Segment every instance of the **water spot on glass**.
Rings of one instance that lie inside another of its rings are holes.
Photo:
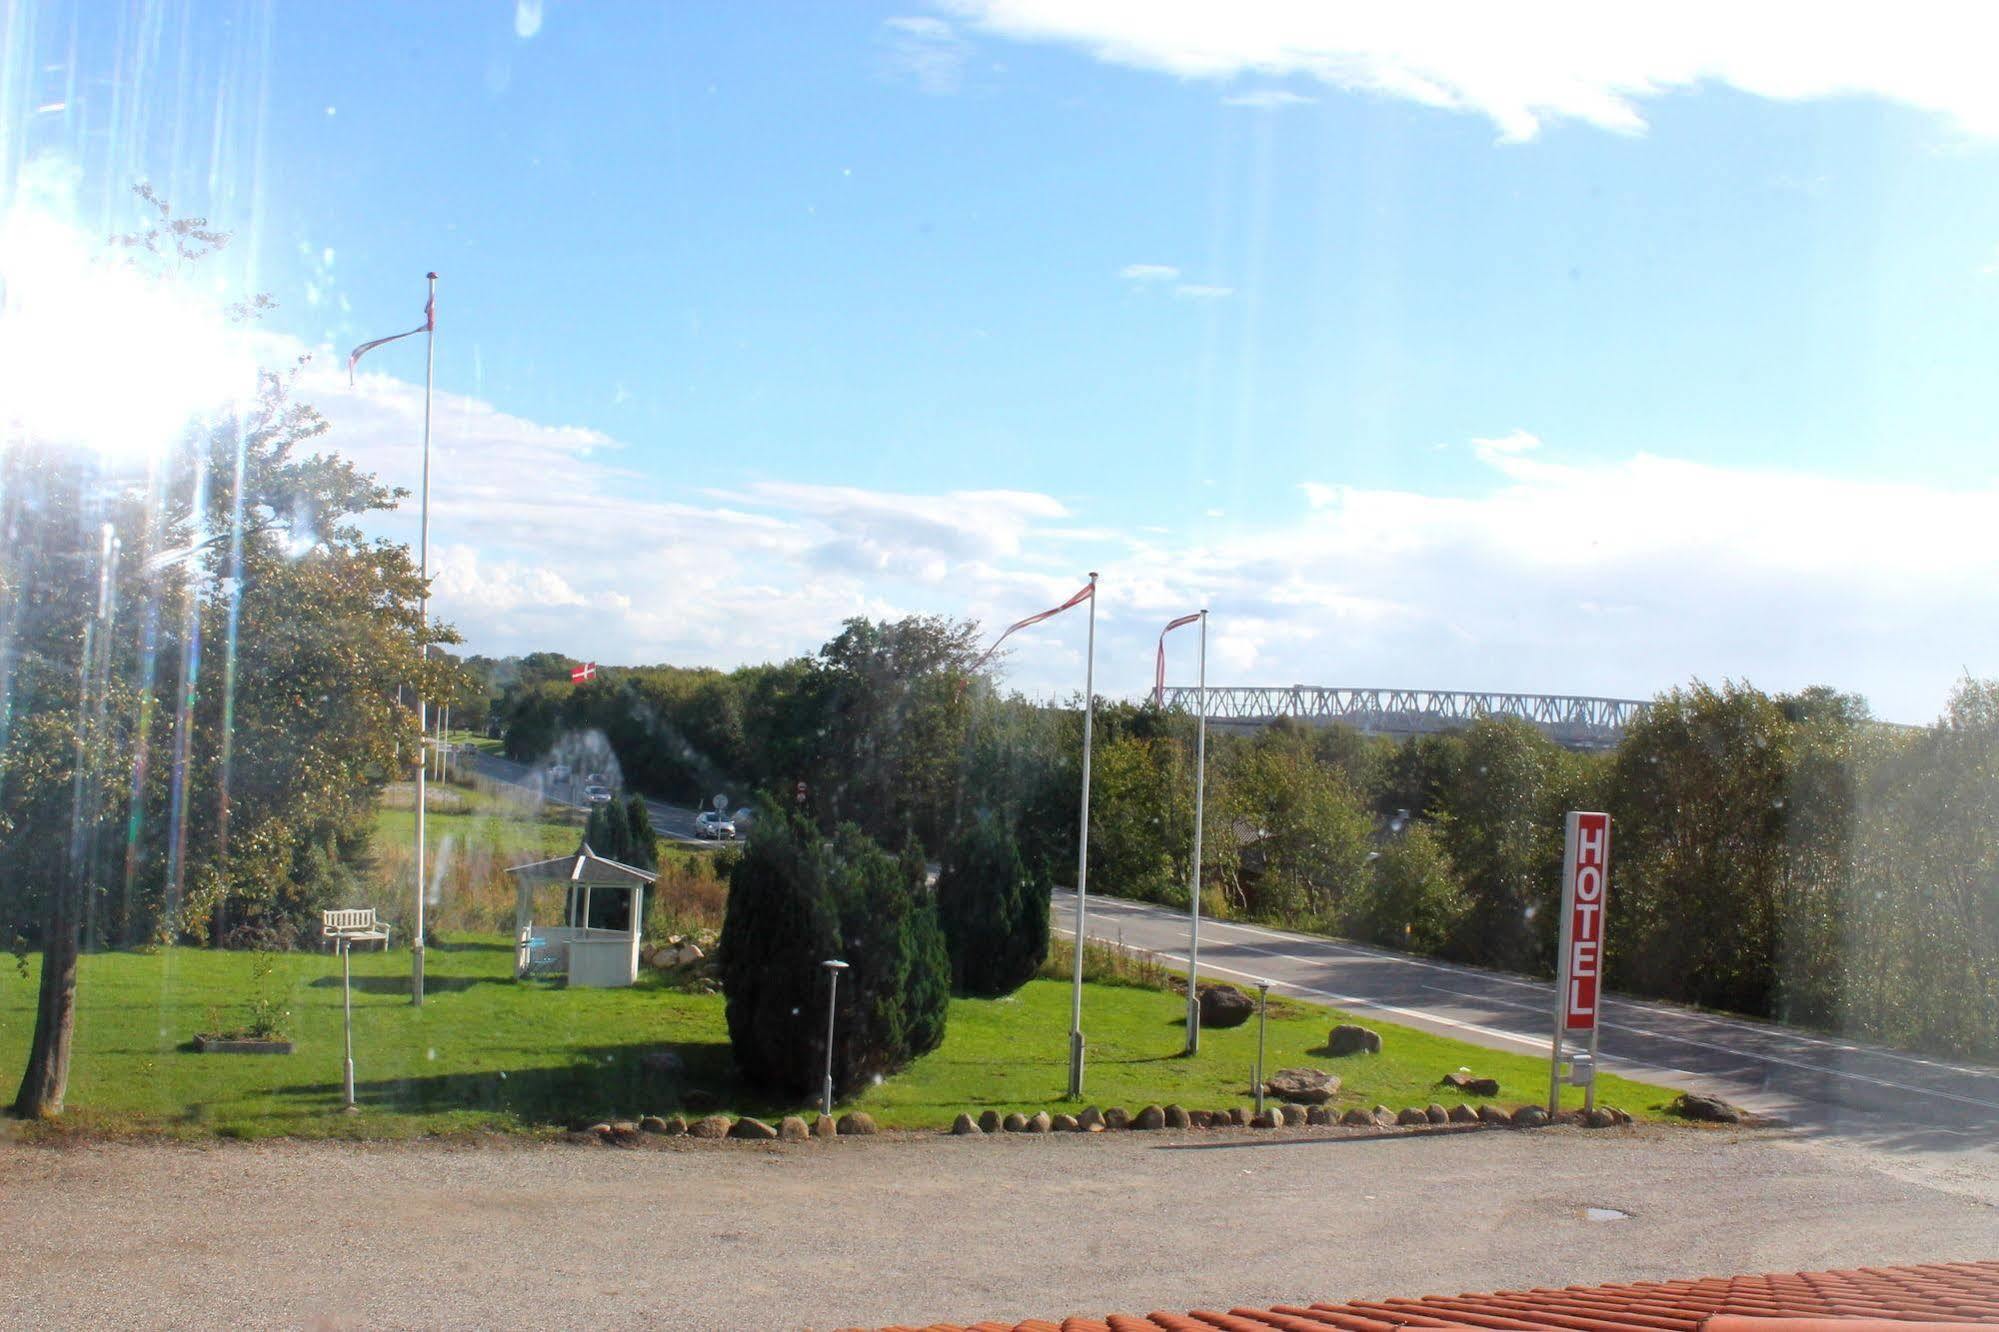
[[[435,1061],[437,1054],[436,1048],[432,1047],[427,1049],[425,1058],[429,1061]]]
[[[1612,1222],[1630,1219],[1630,1214],[1618,1209],[1595,1206],[1589,1206],[1584,1209],[1585,1215],[1588,1220],[1596,1222]]]

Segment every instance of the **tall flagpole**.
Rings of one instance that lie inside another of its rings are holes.
[[[423,1005],[425,988],[426,778],[429,756],[423,747],[428,718],[423,686],[423,671],[428,661],[427,575],[428,510],[435,332],[434,305],[437,273],[427,273],[426,387],[423,428],[419,558],[420,585],[419,618],[420,669],[416,689],[419,714],[419,747],[416,782],[415,817],[415,902],[413,948],[412,1000],[414,1007]]]
[[[1201,874],[1205,781],[1205,734],[1206,726],[1205,653],[1208,612],[1204,607],[1200,612],[1200,637],[1197,697],[1199,713],[1197,725],[1197,774],[1196,801],[1190,881],[1190,934],[1186,1054],[1193,1055],[1199,1052],[1200,1022],[1197,982],[1199,958],[1199,936],[1202,878]]]
[[[1082,995],[1086,933],[1086,910],[1093,710],[1094,629],[1098,573],[1093,571],[1088,575],[1091,588],[1086,663],[1085,720],[1083,738],[1079,856],[1076,892],[1070,1074],[1068,1093],[1070,1099],[1081,1099],[1083,1093],[1084,1037],[1081,1027]]]

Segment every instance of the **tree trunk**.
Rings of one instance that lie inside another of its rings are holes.
[[[74,1029],[79,930],[75,885],[67,874],[64,883],[51,893],[34,1032],[29,1059],[13,1108],[23,1118],[48,1119],[61,1116],[69,1070]]]

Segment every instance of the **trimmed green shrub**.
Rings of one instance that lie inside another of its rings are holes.
[[[964,826],[950,848],[937,884],[937,908],[948,951],[953,988],[959,994],[988,997],[1010,994],[1034,975],[1048,954],[1050,886],[1046,872],[1029,871],[1011,828],[998,818],[983,814]]]

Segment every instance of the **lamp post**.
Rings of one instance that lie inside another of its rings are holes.
[[[1267,1016],[1267,995],[1270,984],[1269,980],[1259,980],[1257,984],[1259,999],[1258,1012],[1258,1049],[1255,1078],[1255,1094],[1256,1114],[1262,1115],[1265,1108],[1265,1036]]]
[[[821,1114],[830,1116],[833,1109],[833,1048],[838,978],[840,973],[848,968],[849,964],[842,960],[830,959],[821,963],[829,975],[829,988],[825,1068],[822,1091]]]
[[[1207,699],[1205,683],[1205,664],[1208,612],[1204,607],[1199,613],[1199,656],[1197,694],[1197,776],[1190,890],[1190,932],[1186,1055],[1198,1055],[1200,1039],[1200,1018],[1198,988],[1199,944],[1202,878],[1201,872],[1205,786],[1205,742]]]

